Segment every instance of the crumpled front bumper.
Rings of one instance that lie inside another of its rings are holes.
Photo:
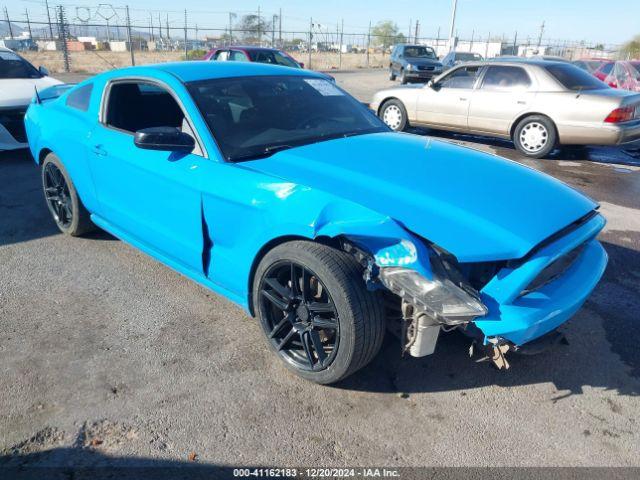
[[[605,224],[604,218],[597,214],[576,229],[540,249],[516,267],[502,269],[480,292],[483,303],[488,307],[490,313],[474,322],[484,335],[486,344],[492,338],[504,339],[516,345],[521,345],[536,339],[560,326],[575,314],[585,301],[603,275],[607,262],[607,255],[603,247],[595,238]],[[569,267],[557,278],[532,292],[523,294],[523,292],[539,273],[552,263],[580,246],[582,251]]]

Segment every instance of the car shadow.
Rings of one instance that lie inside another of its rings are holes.
[[[490,361],[479,361],[480,355],[469,356],[470,339],[459,332],[441,334],[435,353],[430,356],[419,358],[401,355],[400,340],[389,334],[385,339],[382,350],[370,365],[334,386],[341,389],[389,393],[409,393],[461,391],[491,386],[510,387],[551,382],[559,392],[552,400],[557,401],[572,395],[581,394],[584,386],[616,391],[621,395],[635,396],[640,394],[640,331],[636,322],[640,315],[640,277],[632,285],[625,281],[624,271],[640,271],[640,253],[635,250],[604,242],[604,246],[610,257],[610,265],[603,279],[581,311],[561,329],[567,335],[568,345],[560,344],[539,355],[528,356],[511,353],[507,357],[510,364],[510,370],[497,370]]]
[[[635,166],[640,166],[640,144],[633,144],[628,146],[567,146],[555,149],[549,156],[547,160],[566,161],[589,161],[601,163]],[[497,154],[516,161],[526,160],[526,158],[517,151],[511,141],[494,137],[490,137],[417,127],[411,127],[407,132],[425,136],[426,135],[460,143],[472,142],[490,147]]]
[[[39,172],[28,150],[0,151],[0,179],[3,179],[3,186],[0,190],[0,246],[18,243],[61,234],[54,222],[44,200]],[[116,238],[100,230],[87,235],[88,238],[99,240],[112,240]]]
[[[23,480],[54,480],[85,479],[89,480],[112,479],[157,480],[204,479],[208,480],[233,478],[236,469],[270,468],[262,466],[225,466],[198,462],[197,457],[192,461],[185,461],[111,455],[90,447],[62,447],[23,454],[8,454],[0,456],[0,478]]]

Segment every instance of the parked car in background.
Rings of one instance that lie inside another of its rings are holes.
[[[452,51],[447,54],[442,60],[441,62],[444,68],[450,68],[464,62],[475,61],[480,61],[484,60],[483,56],[477,53],[469,52],[460,52]]]
[[[609,73],[604,79],[604,82],[613,88],[628,90],[634,92],[640,92],[640,61],[616,61],[613,67]]]
[[[358,101],[318,73],[245,62],[184,62],[159,64],[108,71],[85,81],[53,100],[33,102],[25,119],[31,151],[40,169],[45,199],[55,223],[63,233],[75,237],[97,226],[130,243],[193,280],[243,306],[261,324],[267,344],[284,365],[303,378],[320,383],[334,383],[368,364],[380,350],[387,326],[399,332],[403,351],[418,357],[433,353],[440,330],[458,329],[492,358],[503,359],[507,349],[526,349],[530,342],[551,335],[578,310],[602,276],[608,257],[595,237],[606,223],[592,200],[549,176],[492,155],[414,135],[394,133]],[[252,335],[253,329],[238,325],[238,335]],[[69,243],[68,249],[85,245]]]
[[[592,73],[595,77],[604,82],[609,74],[612,72],[615,65],[615,61],[611,61],[609,62],[604,62]]]
[[[0,46],[0,150],[27,148],[24,126],[24,116],[28,106],[36,90],[42,90],[48,87],[62,83],[48,75],[47,71],[43,66],[37,69],[26,60],[11,50]]]
[[[399,78],[401,84],[405,84],[411,81],[417,80],[422,82],[426,82],[443,71],[443,66],[432,47],[421,45],[399,44],[394,46],[390,58],[390,80],[395,80]]]
[[[248,46],[232,46],[226,47],[215,48],[209,51],[202,60],[227,61],[254,62],[285,66],[293,68],[304,68],[304,63],[299,62],[285,52],[281,50],[273,48]]]
[[[574,65],[561,62],[522,59],[518,61],[473,62],[453,68],[422,88],[390,88],[376,93],[370,106],[392,129],[400,131],[411,125],[420,125],[435,128],[511,139],[518,150],[528,157],[539,158],[546,157],[557,145],[582,145],[587,144],[616,145],[640,139],[640,95],[613,89]]]
[[[611,64],[615,63],[610,59],[598,58],[584,58],[571,62],[575,65],[581,68],[589,73],[593,74],[599,69],[606,64]]]

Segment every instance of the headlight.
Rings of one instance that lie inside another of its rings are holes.
[[[414,69],[414,66],[412,64],[408,64],[406,67],[406,70],[410,71]]]
[[[475,318],[486,315],[488,311],[480,300],[451,281],[448,277],[440,260],[435,253],[432,259],[433,279],[428,279],[413,270],[400,267],[386,267],[380,269],[379,277],[381,281],[389,290],[415,305],[440,322],[448,324],[457,324],[469,322]]]
[[[441,66],[435,66],[434,69],[434,71],[442,71],[443,67]]]

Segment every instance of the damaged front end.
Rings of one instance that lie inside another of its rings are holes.
[[[389,315],[391,323],[400,327],[393,329],[401,338],[403,350],[416,358],[434,353],[440,331],[460,330],[472,339],[469,355],[479,352],[484,360],[491,360],[500,369],[510,368],[505,355],[510,350],[534,351],[540,346],[557,343],[557,328],[575,313],[599,281],[606,265],[606,253],[595,237],[604,225],[604,219],[594,212],[539,245],[524,258],[514,261],[494,261],[460,264],[454,256],[435,245],[407,232],[407,238],[400,240],[353,236],[346,237],[342,247],[356,256],[365,268],[365,278],[370,288],[383,289],[394,313]]]

